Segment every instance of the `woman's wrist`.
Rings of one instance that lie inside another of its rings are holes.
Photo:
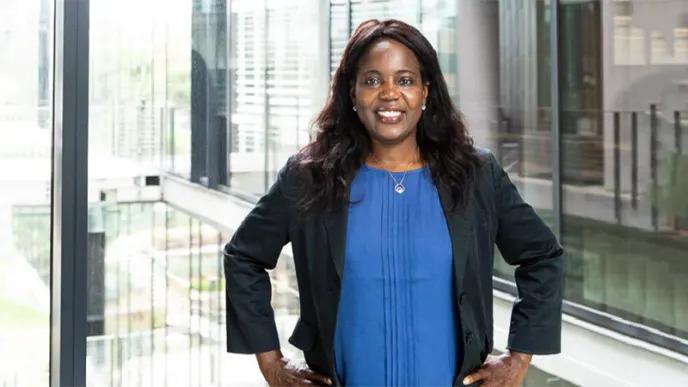
[[[527,366],[530,364],[532,358],[532,354],[530,353],[521,352],[515,351],[509,349],[507,352],[509,356],[518,360],[522,365]]]
[[[274,350],[255,354],[261,372],[265,376],[267,376],[268,371],[273,365],[278,363],[283,357],[283,355],[279,349]]]

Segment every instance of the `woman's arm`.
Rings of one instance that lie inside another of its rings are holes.
[[[242,222],[229,242],[224,246],[224,266],[226,282],[227,316],[227,352],[244,353],[258,353],[275,350],[280,348],[271,301],[271,284],[267,270],[275,267],[283,246],[289,241],[288,232],[289,225],[290,203],[282,192],[282,185],[286,177],[286,165],[280,171],[275,182]]]
[[[490,155],[494,179],[497,222],[496,244],[505,260],[512,265],[516,265],[515,274],[518,296],[513,306],[507,348],[513,351],[535,354],[554,354],[560,352],[563,272],[563,249],[550,229],[528,204],[524,202],[514,185],[491,153]]]
[[[561,332],[561,315],[563,272],[563,250],[550,229],[535,212],[531,206],[524,202],[506,173],[490,152],[488,161],[491,167],[495,192],[495,208],[497,221],[496,244],[505,260],[512,265],[517,265],[515,272],[518,295],[513,307],[506,353],[499,356],[490,355],[480,369],[464,378],[463,383],[466,385],[480,381],[482,386],[520,386],[525,378],[533,354],[552,354],[560,352]]]
[[[282,355],[274,318],[274,312],[271,306],[271,284],[267,270],[274,269],[283,246],[289,242],[289,230],[293,215],[293,203],[284,192],[291,185],[287,173],[290,160],[279,172],[275,182],[242,222],[224,249],[224,266],[226,281],[227,315],[227,352],[244,353],[255,353],[262,374],[270,386],[295,386],[312,385],[314,381],[320,384],[333,384],[327,376],[315,372],[302,364],[294,363]]]

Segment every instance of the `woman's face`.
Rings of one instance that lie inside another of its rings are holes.
[[[422,112],[421,108],[427,97],[427,86],[422,82],[419,62],[414,53],[403,44],[391,39],[381,39],[371,45],[358,64],[357,74],[351,92],[352,101],[357,110],[357,115],[367,130],[372,139],[387,144],[399,143],[413,135],[415,139],[416,128]]]

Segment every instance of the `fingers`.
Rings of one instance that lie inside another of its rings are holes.
[[[317,383],[328,385],[332,385],[332,380],[328,377],[325,375],[316,372],[308,368],[304,369],[302,369],[299,373],[302,377],[306,378],[312,381],[319,382]]]
[[[296,374],[292,373],[284,376],[281,380],[280,386],[298,387],[305,386],[312,386],[313,382],[305,378],[300,377]]]
[[[463,384],[465,385],[469,385],[476,382],[480,381],[484,381],[488,376],[489,375],[489,371],[488,370],[484,368],[480,368],[479,370],[466,376],[463,380]]]
[[[325,375],[316,372],[310,369],[304,362],[298,361],[292,359],[282,358],[281,361],[283,365],[283,369],[287,375],[287,379],[288,385],[313,385],[315,383],[322,385],[331,385],[333,384],[331,379]]]

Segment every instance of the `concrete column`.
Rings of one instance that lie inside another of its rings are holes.
[[[458,107],[463,113],[470,132],[478,145],[485,146],[496,151],[497,107],[499,103],[498,93],[499,89],[499,76],[498,1],[489,1],[458,0],[457,32],[458,102]]]

